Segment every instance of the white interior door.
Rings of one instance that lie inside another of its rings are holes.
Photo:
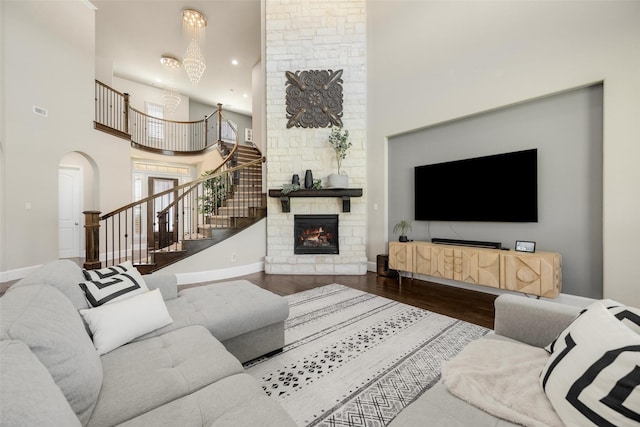
[[[83,256],[81,249],[81,208],[82,175],[80,168],[66,167],[59,167],[59,258],[71,258]]]

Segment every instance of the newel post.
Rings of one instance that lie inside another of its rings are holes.
[[[217,112],[218,120],[218,141],[219,145],[222,141],[222,137],[221,139],[222,133],[222,104],[218,102],[217,106],[218,108]]]
[[[99,230],[100,226],[99,222],[100,218],[100,211],[84,211],[85,219],[85,261],[83,267],[86,269],[97,269],[101,268],[101,263],[99,260]]]
[[[124,132],[128,134],[129,134],[129,114],[130,100],[130,96],[128,93],[124,93],[124,124],[125,128]]]

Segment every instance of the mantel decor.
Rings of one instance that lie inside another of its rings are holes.
[[[319,128],[323,127],[342,126],[343,104],[342,74],[343,70],[312,70],[306,71],[286,72],[286,107],[287,127]]]
[[[328,177],[328,184],[329,188],[348,188],[349,179],[348,175],[342,173],[341,168],[342,162],[346,157],[348,151],[352,144],[349,140],[349,131],[341,127],[333,127],[330,134],[328,141],[335,153],[338,169],[338,174],[332,173]]]

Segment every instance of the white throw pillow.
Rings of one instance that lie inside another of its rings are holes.
[[[83,291],[90,306],[95,307],[124,300],[133,296],[148,292],[149,290],[141,274],[134,267],[121,274],[112,275],[102,279],[84,281],[79,284]]]
[[[553,346],[553,352],[540,376],[540,382],[552,405],[563,422],[568,426],[637,426],[640,421],[640,336],[613,313],[600,300],[591,305],[560,334]]]
[[[82,271],[84,276],[86,280],[100,280],[115,275],[124,273],[130,270],[134,269],[133,265],[131,261],[126,261],[122,263],[114,266],[108,267],[102,269],[92,270],[83,269]]]
[[[107,353],[120,346],[130,342],[136,338],[173,322],[169,314],[159,289],[151,291],[114,303],[90,309],[79,310],[92,332],[94,345],[99,355]]]
[[[606,299],[601,301],[604,306],[620,321],[622,322],[632,330],[640,335],[640,308],[626,306],[616,301],[610,299]]]

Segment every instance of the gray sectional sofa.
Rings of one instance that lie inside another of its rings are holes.
[[[242,362],[277,350],[283,346],[283,322],[289,314],[285,299],[243,281],[232,282],[178,292],[174,276],[150,275],[143,277],[149,289],[160,289],[173,323],[99,356],[80,311],[89,307],[78,283],[85,280],[79,267],[68,261],[56,261],[42,267],[11,287],[0,300],[0,425],[74,426],[295,426],[294,422],[279,405],[267,397],[257,382],[243,371]]]
[[[543,347],[551,343],[576,317],[582,308],[548,301],[534,299],[514,295],[506,294],[498,297],[495,301],[495,322],[494,331],[481,339],[515,342],[537,347]],[[390,427],[412,427],[421,425],[455,427],[502,427],[518,425],[492,415],[451,394],[441,380],[401,412],[390,425]]]

